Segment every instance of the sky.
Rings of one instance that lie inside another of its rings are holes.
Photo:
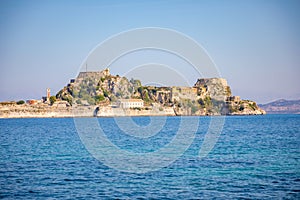
[[[173,30],[188,36],[201,45],[216,65],[221,77],[225,78],[231,87],[233,94],[261,103],[265,103],[278,99],[300,99],[300,83],[299,79],[300,71],[300,1],[285,0],[279,1],[274,0],[230,1],[217,0],[213,1],[197,0],[152,0],[127,0],[71,1],[63,0],[39,1],[23,0],[13,1],[0,0],[0,101],[28,99],[39,99],[46,94],[46,88],[51,88],[51,93],[55,94],[68,83],[70,79],[76,77],[81,67],[93,49],[108,38],[125,31],[146,27],[156,27]],[[153,58],[154,64],[163,57],[173,61],[171,67],[179,70],[184,66],[183,62],[165,53],[156,56],[157,52],[146,51],[133,53],[117,65],[129,65],[128,59],[133,61],[137,58],[144,62],[144,72],[153,76],[157,70],[162,69],[164,65],[151,66],[149,58]],[[191,83],[196,82],[195,77],[187,75]],[[168,75],[165,70],[161,70],[161,74],[167,79]],[[112,67],[112,73],[120,73],[116,67]],[[182,84],[174,79],[169,84]],[[150,80],[142,80],[143,83]]]

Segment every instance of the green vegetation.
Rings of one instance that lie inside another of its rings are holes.
[[[201,97],[198,101],[198,102],[202,108],[203,107],[205,106],[205,103],[203,99]]]
[[[203,100],[201,97],[198,101],[199,105],[203,108],[213,107],[212,106],[213,104],[210,96],[206,96]]]
[[[16,102],[17,105],[21,105],[25,103],[25,101],[24,100],[20,100]]]
[[[96,95],[94,98],[95,102],[98,103],[105,100],[105,97],[102,95]]]
[[[226,96],[231,96],[232,94],[231,90],[229,86],[227,86],[225,92]]]
[[[225,108],[225,102],[223,101],[219,101],[215,99],[212,99],[212,110],[213,108],[214,112],[221,113],[221,112],[223,109],[224,106]]]
[[[87,99],[88,104],[91,105],[95,105],[95,101],[94,98],[91,97]]]
[[[131,94],[133,92],[133,88],[131,87],[129,87],[128,90]]]
[[[243,111],[245,109],[244,105],[241,105],[239,109],[239,111]]]
[[[121,92],[117,92],[116,95],[117,98],[121,98],[123,95],[123,93]]]
[[[187,108],[190,108],[191,109],[191,113],[194,114],[199,110],[198,106],[194,103],[197,103],[194,101],[190,101],[192,100],[188,99],[187,98],[186,103]]]
[[[116,102],[117,100],[117,98],[113,95],[112,94],[109,98],[110,101],[112,102]]]
[[[130,83],[133,84],[134,87],[140,87],[141,85],[141,81],[140,80],[136,80],[132,78],[131,77]]]
[[[103,93],[104,97],[109,97],[109,95],[108,91],[104,90],[103,89]]]
[[[229,104],[228,109],[230,113],[238,112],[238,111],[237,107],[230,105]]]
[[[77,98],[79,94],[80,93],[76,90],[73,90],[72,94],[71,95],[75,98]]]
[[[129,82],[133,85],[135,91],[137,91],[140,86],[141,88],[142,84],[140,80],[136,80],[132,78],[132,80],[131,78]]]
[[[142,109],[139,107],[135,107],[130,109],[137,110],[141,111]]]
[[[150,90],[152,94],[156,94],[157,92],[157,88],[153,88]]]
[[[144,95],[144,99],[142,99],[146,102],[150,102],[149,93],[148,95],[148,90],[145,90]]]
[[[249,106],[252,110],[256,110],[258,107],[256,103],[255,102],[251,102],[250,101]]]
[[[71,106],[72,105],[73,99],[74,98],[70,95],[65,95],[64,97],[63,95],[61,99],[68,102]]]
[[[56,99],[57,101],[56,96],[51,96],[50,99],[50,104],[53,105],[56,101]]]
[[[199,110],[197,106],[193,105],[192,104],[191,109],[192,114],[194,114]]]
[[[76,102],[76,104],[80,104],[81,106],[82,103],[80,99],[77,99]]]
[[[143,87],[141,86],[139,86],[137,90],[138,90],[138,91],[142,96],[143,91]]]

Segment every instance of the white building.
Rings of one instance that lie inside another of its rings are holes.
[[[142,108],[144,105],[144,101],[141,99],[120,99],[118,102],[118,107],[125,108]]]

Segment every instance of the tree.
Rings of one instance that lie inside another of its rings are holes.
[[[78,104],[82,104],[81,100],[79,99],[77,99],[76,102]]]
[[[51,96],[50,99],[50,104],[53,105],[56,100],[57,100],[55,96]]]
[[[63,96],[62,99],[63,100],[67,101],[71,106],[73,102],[73,99],[71,95],[65,95],[67,96]]]
[[[145,90],[144,97],[144,101],[146,102],[150,102],[149,93],[148,95],[148,90]]]
[[[25,103],[25,101],[23,100],[18,101],[16,103],[17,105],[21,105]]]
[[[143,88],[142,86],[141,86],[139,88],[138,86],[138,91],[142,96]]]
[[[95,102],[97,102],[97,103],[101,101],[104,101],[105,99],[103,95],[96,95],[94,98]]]
[[[109,97],[109,95],[108,91],[105,90],[103,91],[104,97]],[[103,98],[103,100],[104,100],[104,99]]]

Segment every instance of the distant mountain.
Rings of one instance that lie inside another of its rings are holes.
[[[259,107],[263,109],[269,114],[300,114],[300,100],[290,100],[281,99],[265,104],[260,104]]]

